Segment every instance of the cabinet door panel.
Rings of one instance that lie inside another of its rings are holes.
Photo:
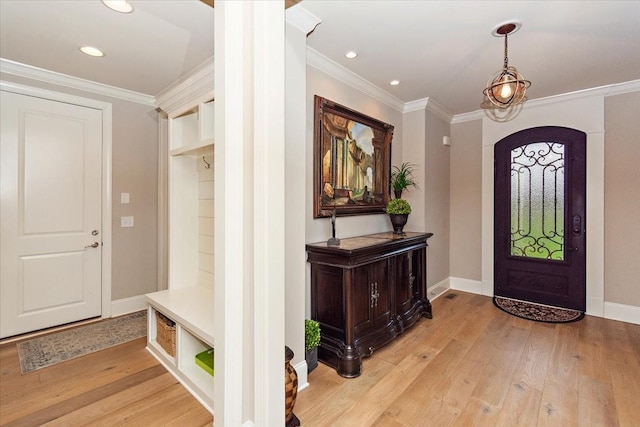
[[[370,317],[373,324],[377,325],[386,324],[389,320],[391,316],[391,297],[389,293],[391,278],[389,268],[389,261],[384,260],[374,264],[370,270],[371,277],[370,284],[369,304],[370,310]]]
[[[370,316],[371,284],[371,276],[368,265],[353,269],[353,275],[354,279],[352,289],[352,314],[355,336],[358,336],[368,329],[372,327]]]
[[[343,307],[343,270],[339,268],[329,267],[319,265],[312,268],[312,317],[321,323],[321,328],[323,332],[330,333],[335,336],[344,336],[344,329],[345,321]]]
[[[413,252],[410,252],[400,255],[396,259],[396,314],[401,316],[409,310],[413,303],[414,295],[413,286],[415,282],[415,277],[413,274]]]

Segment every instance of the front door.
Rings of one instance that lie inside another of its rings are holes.
[[[495,144],[494,295],[584,311],[586,304],[586,134],[577,130],[561,127],[550,126],[527,129],[508,136]]]
[[[0,338],[6,337],[101,315],[101,210],[102,112],[94,109],[24,95],[0,91],[0,173],[1,185],[0,218],[1,231],[0,238]]]

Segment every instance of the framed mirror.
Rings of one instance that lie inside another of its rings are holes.
[[[316,95],[314,101],[314,218],[329,217],[335,211],[337,216],[385,213],[386,205],[390,198],[389,179],[391,164],[391,145],[394,127],[324,98]]]

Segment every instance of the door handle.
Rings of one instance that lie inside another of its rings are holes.
[[[582,228],[580,215],[574,215],[573,217],[572,226],[572,230],[575,235],[577,235],[581,234]]]
[[[93,244],[85,246],[85,249],[90,248],[96,248],[100,245],[99,244],[98,242],[94,242]]]

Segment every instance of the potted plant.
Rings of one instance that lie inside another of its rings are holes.
[[[397,198],[389,201],[386,207],[386,212],[389,216],[391,222],[394,229],[393,233],[399,235],[404,235],[403,228],[406,223],[408,219],[408,216],[411,212],[411,207],[408,201],[401,199]]]
[[[400,164],[400,167],[394,165],[391,175],[391,185],[394,191],[396,199],[400,199],[403,191],[404,190],[412,187],[419,188],[414,180],[413,173],[416,166],[408,162]]]
[[[320,329],[319,322],[309,319],[305,319],[305,359],[307,363],[308,373],[317,367],[318,363],[317,354],[317,349],[320,343]]]

